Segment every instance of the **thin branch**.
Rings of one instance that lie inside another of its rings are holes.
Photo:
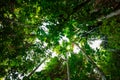
[[[87,60],[91,62],[96,69],[100,75],[102,79],[102,80],[106,80],[106,78],[104,72],[98,67],[96,63],[94,63],[94,61],[87,55],[85,50],[80,47],[79,44],[75,43],[74,44],[82,51],[83,55],[87,58]]]
[[[96,23],[100,25],[102,21],[102,20],[112,18],[110,17],[116,16],[120,14],[120,9],[118,10],[117,10],[113,12],[112,12],[109,14],[100,18],[97,18],[96,22],[97,21]],[[89,34],[92,32],[97,28],[98,28],[100,27],[96,27],[91,30],[86,33],[90,33]]]
[[[28,78],[32,76],[39,67],[45,62],[47,58],[45,58],[36,68],[32,70],[28,76],[27,75]]]
[[[115,16],[119,15],[120,13],[120,9],[117,10],[107,15],[97,19],[98,22],[104,20],[102,19],[107,19],[112,17]]]
[[[99,28],[99,25],[101,25],[103,20],[106,19],[108,19],[115,16],[120,15],[120,9],[118,10],[117,10],[113,12],[111,12],[111,13],[107,15],[96,19],[96,21],[95,25],[91,25],[94,26],[97,24],[98,24],[97,27],[94,28],[89,31],[85,32],[84,35],[86,34],[90,34],[94,31]],[[79,31],[81,29],[76,30]],[[88,27],[90,27],[89,25]]]

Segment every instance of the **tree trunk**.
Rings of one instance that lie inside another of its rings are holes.
[[[86,54],[85,50],[80,47],[79,44],[75,43],[74,43],[77,47],[78,45],[78,48],[82,51],[83,55],[87,58],[88,62],[89,60],[98,72],[99,75],[101,76],[102,80],[106,80],[106,78],[104,72],[98,67],[96,63],[94,63],[94,61]]]

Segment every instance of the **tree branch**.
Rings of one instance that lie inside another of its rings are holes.
[[[92,25],[92,26],[97,26],[87,32],[84,33],[84,36],[85,34],[91,34],[91,32],[95,31],[97,29],[99,28],[99,25],[102,25],[102,22],[104,19],[109,19],[110,18],[118,15],[120,15],[120,9],[110,13],[110,14],[107,15],[96,19],[96,24],[95,25]],[[88,27],[91,27],[91,26],[88,26]],[[96,25],[97,24],[97,25]]]
[[[33,68],[33,72],[32,70],[28,76],[27,75],[28,78],[32,76],[30,75],[33,75],[35,72],[42,64],[43,63],[45,62],[47,58],[45,58],[34,70]]]
[[[85,50],[80,47],[79,44],[75,43],[74,44],[82,51],[83,55],[87,58],[87,60],[91,62],[96,69],[100,75],[102,79],[102,80],[106,80],[106,78],[104,72],[98,67],[96,63],[94,63],[94,61],[87,55]]]
[[[120,13],[120,9],[117,10],[107,15],[97,19],[98,22],[102,21],[103,19],[107,19],[112,17],[115,16],[119,15]]]

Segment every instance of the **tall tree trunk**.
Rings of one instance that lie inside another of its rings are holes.
[[[95,68],[99,75],[101,76],[102,80],[106,80],[105,74],[104,73],[97,65],[91,58],[92,57],[90,57],[85,53],[87,52],[78,45],[80,44],[74,43],[82,52],[85,57],[86,57],[88,61],[90,61]]]
[[[69,66],[68,55],[70,53],[66,53],[66,58],[67,70],[67,74],[68,80],[70,80],[70,75]]]

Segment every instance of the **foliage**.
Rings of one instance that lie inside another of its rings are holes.
[[[13,79],[22,80],[61,80],[65,80],[69,79],[74,80],[98,80],[103,79],[103,76],[105,75],[108,80],[119,80],[120,78],[119,62],[120,56],[120,44],[119,40],[120,22],[119,12],[120,6],[119,8],[120,3],[116,0],[35,0],[10,0],[6,1],[2,0],[0,2],[0,79],[5,78],[5,80],[15,80]],[[100,48],[95,50],[91,48],[88,42],[96,39],[100,39],[103,41]],[[51,61],[47,62],[45,67],[41,72],[36,72],[37,67],[40,67],[43,62],[44,64],[47,59]],[[73,52],[76,46],[79,51],[78,53]],[[51,55],[55,54],[58,56],[54,57]],[[78,45],[75,45],[75,43],[78,43]],[[105,74],[100,74],[103,72]],[[118,10],[118,13],[115,11]],[[109,13],[113,13],[112,15]]]
[[[109,48],[119,50],[120,48],[119,43],[120,45],[119,41],[119,37],[120,33],[119,34],[120,26],[119,22],[120,18],[114,17],[116,18],[111,18],[106,21],[105,20],[101,28],[101,33],[107,36],[108,42],[109,46],[108,44]]]

